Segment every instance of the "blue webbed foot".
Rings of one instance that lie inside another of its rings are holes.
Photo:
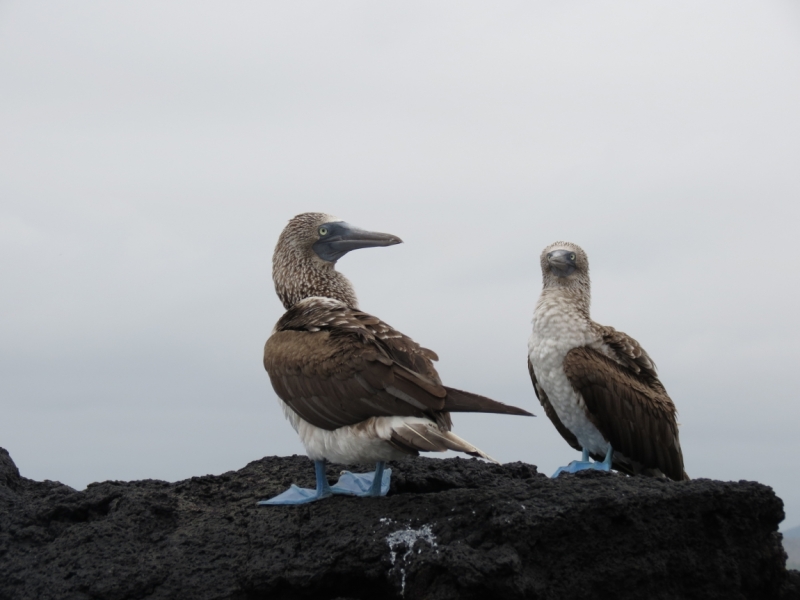
[[[296,505],[303,504],[330,497],[333,493],[325,475],[325,465],[324,461],[314,461],[316,478],[316,489],[301,488],[293,484],[284,492],[270,499],[257,502],[257,505]]]
[[[572,461],[566,466],[559,467],[552,477],[553,478],[557,478],[562,473],[575,473],[584,470],[593,470],[608,471],[611,469],[603,462],[581,461]]]
[[[365,497],[373,497],[384,496],[389,492],[391,473],[391,469],[385,469],[383,462],[376,463],[376,472],[360,474],[356,474],[349,471],[344,471],[337,482],[331,488],[332,494],[351,495]]]
[[[611,471],[612,463],[613,450],[610,443],[605,458],[602,462],[594,462],[590,460],[588,451],[583,448],[582,456],[582,460],[578,461],[572,461],[566,466],[559,467],[551,478],[556,478],[562,473],[576,473],[585,470]]]
[[[257,502],[258,505],[295,505],[308,503],[333,495],[330,491],[326,492],[315,489],[301,488],[292,483],[289,489],[275,497]]]

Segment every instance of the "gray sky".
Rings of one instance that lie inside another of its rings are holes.
[[[406,240],[402,246],[353,252],[338,263],[358,292],[362,306],[438,353],[444,382],[534,410],[538,418],[456,415],[454,431],[501,460],[534,462],[546,473],[577,457],[546,419],[533,393],[525,363],[532,310],[540,290],[539,252],[554,240],[571,240],[587,250],[592,267],[594,319],[631,334],[651,353],[679,410],[686,469],[692,477],[757,480],[773,486],[787,504],[787,526],[800,524],[800,407],[795,394],[799,354],[800,255],[797,249],[800,183],[800,10],[795,2],[325,2],[25,2],[0,3],[0,429],[0,439],[27,478],[60,480],[77,488],[104,479],[174,479],[235,469],[265,455],[304,452],[280,411],[261,363],[262,346],[282,310],[271,285],[270,259],[278,233],[292,215],[309,210],[329,212],[361,227],[394,233]]]

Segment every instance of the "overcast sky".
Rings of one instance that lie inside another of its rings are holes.
[[[27,478],[59,480],[79,489],[102,479],[181,478],[236,469],[265,455],[304,453],[281,412],[261,362],[263,344],[282,311],[271,284],[271,253],[287,219],[306,210],[328,212],[358,226],[399,235],[405,244],[350,253],[337,264],[355,285],[362,307],[439,353],[443,382],[531,409],[538,418],[456,415],[454,431],[502,461],[524,460],[549,473],[579,456],[558,435],[534,396],[525,363],[531,315],[542,284],[538,255],[553,240],[570,240],[587,250],[592,269],[594,319],[636,337],[651,354],[679,411],[686,470],[693,477],[758,480],[774,487],[787,504],[787,527],[800,524],[800,403],[797,398],[800,280],[800,10],[796,2],[357,2],[0,2],[0,440]]]

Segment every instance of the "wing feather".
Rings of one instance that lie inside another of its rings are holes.
[[[277,395],[298,415],[313,425],[328,430],[359,423],[371,417],[384,416],[428,417],[446,431],[450,428],[447,401],[450,389],[444,387],[433,365],[437,355],[373,316],[350,308],[338,301],[325,298],[310,298],[300,302],[286,312],[265,345],[264,364]],[[473,410],[522,414],[527,412],[479,396],[452,390],[455,399],[480,399]],[[409,446],[409,440],[397,439],[397,446]],[[463,404],[453,400],[454,410],[464,409]]]
[[[608,440],[614,449],[638,464],[633,466],[615,462],[615,468],[627,472],[643,469],[657,469],[672,479],[677,480],[688,478],[684,472],[682,452],[680,448],[676,408],[657,378],[651,361],[639,362],[638,370],[624,366],[617,361],[589,347],[580,347],[569,351],[564,360],[564,370],[574,389],[582,396],[587,408],[587,415]]]

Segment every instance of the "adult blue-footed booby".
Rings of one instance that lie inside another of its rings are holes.
[[[535,308],[529,345],[528,365],[535,392],[547,415],[563,438],[574,448],[583,452],[582,460],[560,468],[554,475],[586,469],[608,470],[613,468],[626,473],[668,477],[674,480],[689,479],[685,472],[676,419],[676,408],[657,376],[654,362],[634,339],[610,327],[599,325],[590,319],[590,286],[588,257],[579,246],[567,242],[557,242],[545,248],[541,255],[543,290]],[[589,456],[603,462],[589,462]]]
[[[385,495],[389,488],[390,470],[384,468],[384,462],[428,451],[454,450],[492,460],[483,452],[451,432],[450,412],[488,412],[530,416],[528,412],[481,396],[443,386],[432,363],[438,356],[370,314],[360,311],[351,282],[334,268],[337,260],[353,249],[401,244],[397,236],[360,230],[332,216],[320,213],[303,213],[292,218],[279,237],[273,258],[273,277],[277,294],[288,311],[280,318],[265,346],[263,362],[286,416],[298,434],[316,470],[316,490],[291,487],[288,491],[258,504],[301,504],[336,494],[367,496]],[[334,487],[327,483],[324,466],[326,460],[341,464],[376,463],[376,472],[364,474],[345,472]]]

